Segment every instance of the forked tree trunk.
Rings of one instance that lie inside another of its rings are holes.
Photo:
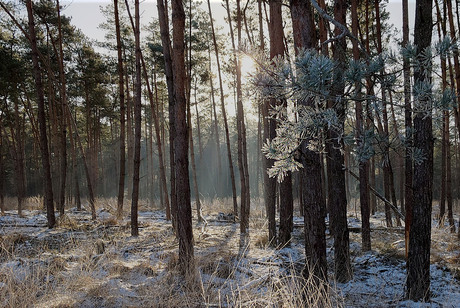
[[[27,0],[26,4],[28,16],[29,33],[30,43],[32,51],[33,72],[37,94],[38,104],[38,118],[40,134],[40,146],[42,157],[42,161],[44,188],[44,196],[47,213],[48,228],[53,228],[55,225],[55,217],[53,199],[53,193],[51,177],[50,159],[49,157],[47,132],[45,110],[45,104],[43,86],[38,58],[38,52],[35,29],[34,17],[32,9],[32,0]]]

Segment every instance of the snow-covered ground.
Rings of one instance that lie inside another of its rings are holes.
[[[98,222],[91,222],[89,213],[70,209],[55,230],[46,229],[46,217],[41,211],[25,210],[23,218],[10,211],[0,218],[0,307],[229,307],[297,307],[307,301],[314,303],[312,298],[304,299],[297,279],[304,264],[304,258],[302,218],[296,217],[291,247],[276,250],[267,247],[266,221],[254,215],[251,221],[251,238],[249,248],[239,249],[239,226],[223,219],[216,213],[206,212],[207,225],[194,222],[195,254],[198,271],[195,283],[186,283],[176,271],[178,243],[162,211],[144,210],[139,213],[140,235],[137,239],[130,236],[129,221],[116,222],[110,209],[98,209]],[[372,217],[373,251],[365,253],[360,252],[360,232],[352,232],[350,246],[354,276],[350,282],[342,284],[334,282],[331,268],[333,264],[332,239],[328,236],[328,256],[330,289],[323,303],[327,307],[460,307],[460,290],[459,275],[460,246],[456,237],[448,232],[448,228],[433,228],[433,247],[431,271],[432,302],[428,303],[415,303],[404,299],[405,268],[403,235],[396,230],[389,231],[383,228],[384,215],[378,213]],[[360,220],[352,215],[348,218],[350,227],[360,227]]]

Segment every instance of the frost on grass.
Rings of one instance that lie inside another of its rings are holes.
[[[239,250],[239,229],[237,224],[219,219],[219,213],[232,206],[218,199],[212,206],[205,203],[203,211],[208,222],[205,226],[194,221],[196,275],[185,279],[177,274],[177,242],[172,229],[163,212],[143,206],[139,217],[141,229],[139,238],[130,237],[129,220],[117,221],[113,219],[113,209],[109,207],[98,209],[98,222],[91,222],[89,213],[69,209],[54,231],[39,224],[44,222],[43,214],[38,211],[25,211],[25,217],[19,217],[10,212],[0,220],[0,307],[32,306],[37,307],[250,307],[420,307],[460,307],[460,289],[455,267],[459,264],[460,249],[446,228],[433,225],[432,282],[432,303],[421,304],[404,300],[405,271],[404,246],[401,234],[383,229],[384,214],[378,213],[371,218],[373,251],[365,254],[360,252],[360,233],[351,233],[351,248],[354,278],[346,284],[335,284],[332,277],[333,251],[328,248],[329,282],[319,288],[302,277],[304,264],[303,219],[296,215],[291,246],[278,250],[268,248],[266,226],[262,206],[254,202],[251,224],[250,246]],[[354,228],[360,227],[359,214],[350,212],[349,225]],[[332,246],[332,238],[328,236],[328,247]],[[100,241],[105,249],[100,249]]]

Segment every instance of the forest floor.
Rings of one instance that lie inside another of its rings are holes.
[[[89,211],[78,212],[75,208],[68,209],[65,216],[60,218],[58,227],[52,230],[46,229],[46,214],[32,205],[20,218],[15,211],[7,211],[5,216],[0,217],[0,307],[299,307],[303,306],[346,307],[460,307],[460,243],[447,226],[440,228],[433,219],[431,281],[432,301],[428,303],[415,303],[404,299],[405,269],[403,232],[397,228],[390,230],[384,227],[384,213],[376,213],[371,219],[373,251],[361,253],[361,242],[359,213],[351,208],[349,213],[350,237],[350,247],[354,277],[349,283],[335,283],[333,279],[333,265],[332,238],[327,236],[328,246],[329,286],[326,292],[307,283],[307,291],[303,293],[300,275],[304,265],[303,218],[296,217],[291,247],[276,250],[267,246],[267,224],[261,204],[252,203],[250,246],[239,250],[239,224],[231,223],[223,213],[232,206],[216,199],[212,205],[205,202],[203,212],[207,222],[199,224],[193,220],[197,271],[196,277],[183,279],[177,272],[177,254],[178,246],[170,222],[166,221],[163,211],[142,205],[139,212],[140,236],[136,238],[130,236],[129,219],[117,222],[114,216],[115,200],[98,200],[97,221],[91,221]]]

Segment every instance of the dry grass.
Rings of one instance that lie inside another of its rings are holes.
[[[228,235],[236,239],[228,240],[220,227],[210,227],[204,232],[209,236],[196,245],[196,274],[184,279],[178,272],[177,242],[168,223],[150,223],[145,226],[139,238],[129,238],[129,231],[107,222],[92,223],[85,220],[80,221],[81,214],[69,213],[59,218],[57,229],[45,237],[38,239],[18,233],[0,237],[2,262],[0,266],[0,307],[21,307],[25,306],[44,307],[94,307],[98,306],[115,307],[253,307],[281,306],[286,307],[298,307],[307,301],[314,304],[320,299],[325,302],[333,302],[326,293],[318,293],[318,299],[308,299],[307,294],[315,294],[314,289],[293,271],[277,268],[275,272],[253,273],[253,266],[263,269],[262,265],[252,265],[235,250],[238,239],[238,231],[232,236],[231,227]],[[254,230],[250,245],[263,250],[268,246],[266,232]],[[34,245],[35,255],[26,257],[19,256],[17,252],[27,241]],[[250,227],[255,227],[261,218],[256,218]],[[224,246],[217,246],[220,240]]]
[[[225,224],[217,226],[210,224],[205,228],[196,225],[194,220],[196,269],[196,274],[185,278],[179,275],[177,250],[178,245],[169,223],[162,221],[149,221],[142,226],[140,238],[131,238],[125,221],[115,221],[116,199],[98,199],[97,204],[99,213],[108,212],[95,223],[86,220],[90,213],[77,214],[70,212],[59,219],[58,228],[40,240],[19,232],[0,236],[0,307],[21,307],[25,306],[44,307],[130,307],[327,307],[344,307],[344,299],[337,295],[333,287],[324,282],[317,283],[313,277],[301,277],[298,264],[284,262],[263,264],[259,262],[261,256],[276,260],[276,252],[268,248],[267,228],[263,204],[253,201],[251,216],[251,250],[242,254],[238,252],[239,233],[237,225]],[[404,258],[404,252],[399,242],[401,234],[382,232],[372,232],[374,249],[392,258]],[[453,256],[446,260],[454,267],[460,263],[460,245],[454,239],[447,241],[447,245],[441,244],[450,233],[434,229],[433,236],[433,252],[446,259],[440,252],[449,252]],[[213,205],[207,200],[203,200],[203,214],[213,216],[220,212],[231,213],[233,208],[231,199],[214,199]],[[20,253],[29,241],[36,253],[30,256]],[[145,201],[142,205],[145,211],[152,211]],[[361,241],[358,233],[355,241]],[[24,273],[20,278],[17,273]]]

